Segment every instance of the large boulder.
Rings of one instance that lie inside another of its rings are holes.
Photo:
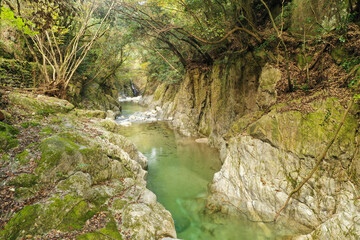
[[[81,170],[90,173],[95,183],[107,180],[111,178],[130,177],[133,175],[118,161],[113,161],[97,147],[87,147],[81,146],[68,139],[57,137],[52,137],[45,140],[41,143],[41,148],[42,154],[41,159],[37,161],[38,166],[36,172],[40,177],[43,182],[53,182],[72,174],[77,171]]]
[[[60,99],[52,97],[49,97],[41,95],[33,96],[35,95],[26,94],[14,93],[10,93],[8,96],[11,103],[15,104],[16,105],[20,105],[26,109],[40,114],[45,114],[61,112],[64,113],[71,111],[74,107],[74,105],[65,100]]]

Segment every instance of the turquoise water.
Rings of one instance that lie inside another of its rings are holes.
[[[149,166],[148,170],[147,187],[156,194],[159,202],[164,205],[166,209],[170,211],[174,220],[178,236],[178,238],[189,240],[211,240],[242,239],[246,240],[261,239],[274,239],[274,236],[266,236],[258,225],[251,224],[243,219],[226,219],[213,215],[206,214],[205,208],[205,202],[208,185],[211,183],[214,173],[220,170],[221,164],[217,150],[209,147],[207,145],[196,143],[194,139],[182,136],[168,128],[167,122],[154,122],[152,123],[134,123],[129,127],[124,127],[122,134],[131,140],[148,159]],[[136,111],[143,111],[143,108],[132,103],[122,103],[124,117],[127,117]]]

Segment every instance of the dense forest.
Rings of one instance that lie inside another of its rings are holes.
[[[194,68],[208,68],[214,63],[224,61],[233,56],[251,52],[258,55],[272,53],[272,57],[286,73],[286,80],[281,87],[283,92],[308,91],[325,84],[322,80],[331,76],[342,79],[344,85],[357,85],[349,78],[355,74],[358,58],[356,47],[358,11],[360,2],[349,3],[298,1],[204,1],[98,1],[2,1],[1,15],[2,33],[1,46],[3,59],[16,60],[21,64],[29,63],[34,65],[34,71],[41,74],[41,79],[31,82],[34,86],[45,93],[65,98],[69,94],[73,94],[69,85],[85,87],[97,80],[102,86],[113,76],[121,76],[123,83],[130,79],[129,72],[135,68],[144,79],[175,83],[180,82],[186,70]],[[334,55],[338,66],[319,66],[318,61],[327,53]],[[6,73],[6,63],[3,63],[3,79]],[[28,71],[24,75],[31,75]]]
[[[0,0],[0,199],[3,203],[0,209],[0,239],[160,239],[183,237],[187,239],[211,239],[202,235],[181,235],[194,225],[193,216],[181,221],[171,215],[176,215],[147,188],[147,161],[135,139],[136,146],[124,137],[124,129],[139,121],[166,120],[171,128],[185,136],[197,137],[196,143],[205,143],[219,151],[221,166],[212,176],[198,212],[213,224],[220,224],[223,219],[245,219],[256,229],[262,229],[258,239],[358,239],[360,232],[358,213],[360,158],[359,148],[360,50],[360,0],[63,0]],[[148,107],[148,113],[127,117],[125,98],[143,95],[139,103]],[[212,239],[228,239],[216,234],[218,228],[204,224],[205,220],[199,220],[201,232],[211,233]],[[53,218],[55,223],[47,224]]]

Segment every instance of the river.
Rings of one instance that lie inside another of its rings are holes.
[[[147,187],[156,194],[158,200],[165,208],[171,212],[174,220],[178,238],[189,240],[211,240],[242,239],[246,240],[263,239],[274,239],[275,237],[266,237],[261,229],[257,225],[251,224],[243,219],[231,219],[225,218],[220,215],[206,214],[205,207],[208,185],[211,183],[214,173],[220,170],[221,164],[217,150],[209,147],[206,144],[196,143],[193,138],[185,137],[168,127],[168,122],[162,121],[147,123],[132,123],[131,126],[124,127],[122,134],[136,144],[138,148],[148,159],[148,168]],[[122,105],[123,114],[122,119],[128,119],[133,113],[146,110],[142,107],[132,102],[123,102]]]

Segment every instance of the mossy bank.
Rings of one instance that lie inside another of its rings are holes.
[[[7,199],[2,209],[0,239],[7,239],[110,239],[161,239],[165,237],[177,237],[171,215],[163,206],[158,203],[154,194],[146,188],[146,176],[147,160],[132,143],[115,131],[120,128],[112,119],[106,119],[106,112],[75,109],[73,105],[66,101],[48,97],[19,93],[3,93],[3,101],[8,103],[5,110],[11,117],[0,123],[1,158],[0,162],[2,173],[2,198]]]

